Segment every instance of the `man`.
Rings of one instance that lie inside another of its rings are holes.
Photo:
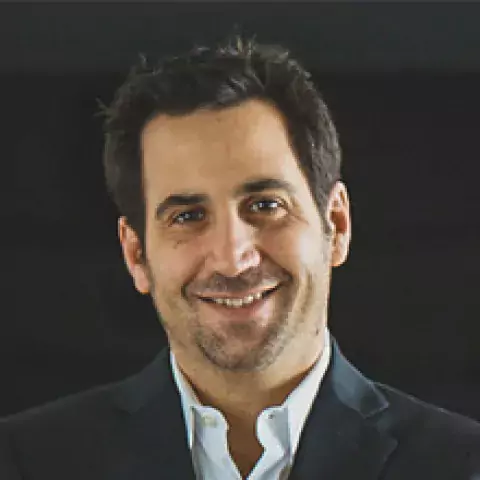
[[[336,132],[326,106],[305,71],[285,50],[238,39],[213,49],[200,48],[150,67],[146,62],[132,72],[106,112],[106,144],[104,158],[107,183],[121,213],[119,235],[126,265],[138,292],[151,296],[167,335],[169,346],[143,371],[122,382],[95,389],[7,418],[0,427],[0,478],[8,480],[241,479],[471,480],[480,478],[480,426],[472,420],[445,411],[367,379],[345,360],[326,326],[331,269],[345,263],[350,245],[351,223],[348,192],[340,177],[341,156]]]

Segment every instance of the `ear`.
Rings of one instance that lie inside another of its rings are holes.
[[[348,193],[345,184],[339,180],[334,186],[330,194],[327,210],[327,220],[331,226],[332,238],[332,254],[331,263],[332,267],[337,267],[343,264],[346,260],[348,256],[351,238],[351,224],[350,205]]]
[[[120,217],[118,221],[118,234],[122,250],[125,263],[129,272],[133,279],[135,287],[140,294],[147,294],[150,290],[150,283],[145,262],[142,258],[142,250],[141,243],[136,233],[128,223],[126,217]]]

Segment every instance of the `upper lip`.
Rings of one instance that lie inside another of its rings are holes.
[[[280,285],[278,284],[269,287],[252,291],[248,291],[239,293],[230,293],[232,294],[222,292],[222,293],[209,292],[206,294],[197,294],[198,297],[203,298],[217,298],[242,299],[255,294],[267,292],[277,288]]]

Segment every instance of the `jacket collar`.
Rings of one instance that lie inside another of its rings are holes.
[[[178,393],[175,387],[169,360],[169,350],[165,347],[145,369],[118,385],[118,389],[113,392],[113,401],[120,411],[121,420],[115,436],[116,445],[113,449],[113,461],[106,461],[106,471],[102,478],[106,480],[129,480],[138,478],[144,480],[157,480],[161,478],[178,478],[184,480],[195,480],[194,470],[187,440],[184,420]]]
[[[367,379],[344,358],[335,340],[332,346],[332,359],[324,381],[315,401],[301,436],[299,447],[289,479],[294,480],[333,478],[343,479],[352,478],[359,480],[374,480],[378,478],[388,457],[398,444],[385,430],[379,420],[388,411],[389,403],[371,381]]]
[[[317,478],[355,478],[359,480],[373,480],[377,479],[387,458],[395,448],[397,442],[380,426],[379,418],[388,408],[388,402],[378,389],[346,360],[332,337],[332,356],[328,370],[301,435],[299,447],[289,479],[294,480],[311,480]],[[123,421],[124,443],[120,446],[124,452],[124,461],[115,468],[115,479],[141,478],[147,480],[158,478],[158,474],[169,472],[172,478],[194,479],[194,475],[180,399],[172,374],[169,351],[166,347],[143,371],[120,384],[114,394],[114,402],[123,413]]]

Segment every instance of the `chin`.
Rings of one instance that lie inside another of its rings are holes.
[[[197,345],[203,356],[213,365],[220,369],[237,372],[251,372],[265,369],[273,363],[281,353],[288,342],[289,336],[283,334],[276,329],[273,329],[264,335],[261,342],[257,341],[255,342],[238,339],[239,338],[229,340],[225,339],[220,340],[217,336],[197,337]]]

